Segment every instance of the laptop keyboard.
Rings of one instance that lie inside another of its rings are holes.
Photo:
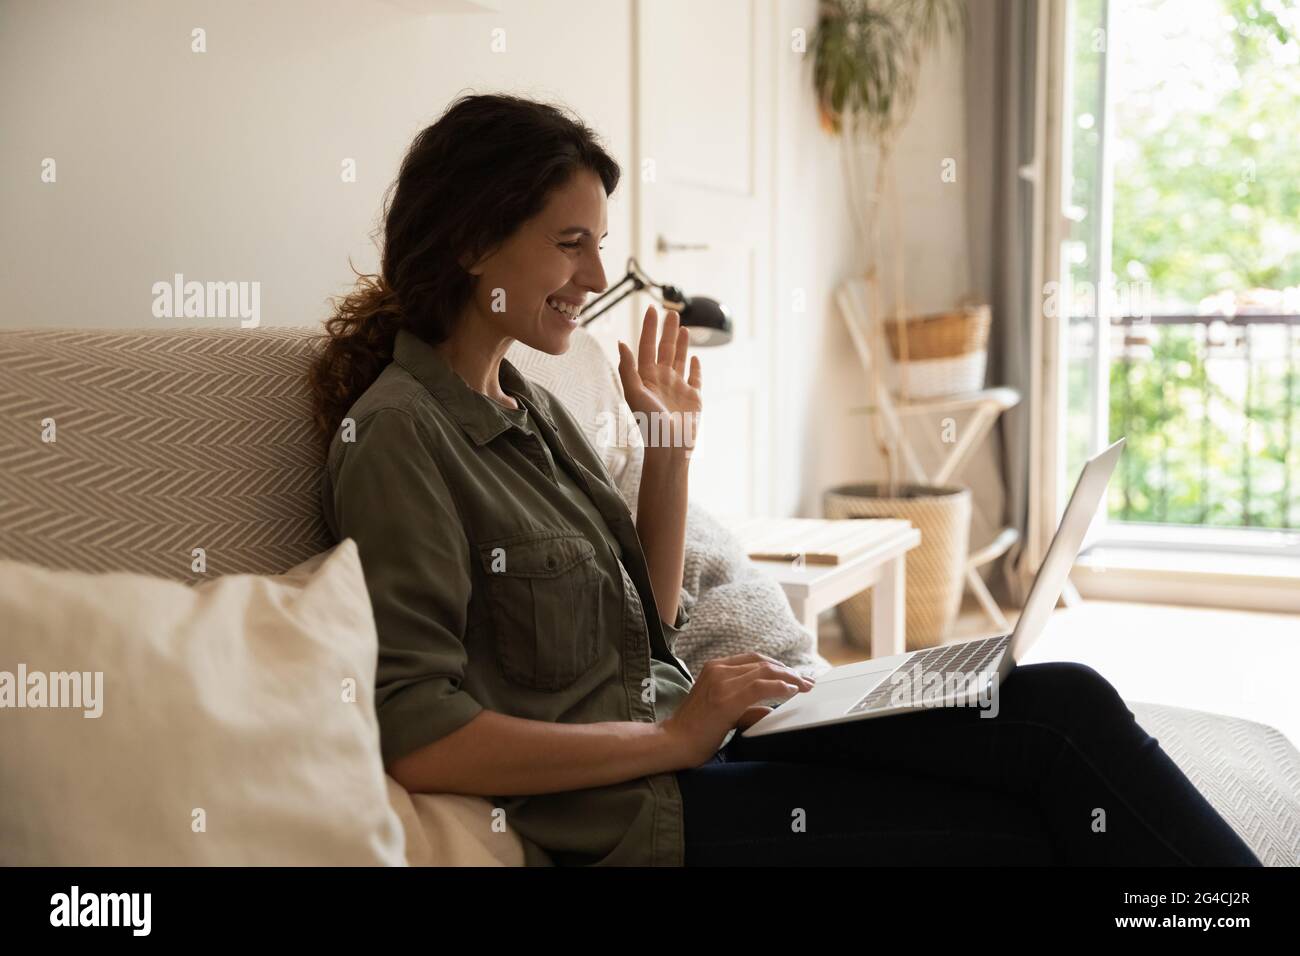
[[[891,699],[896,686],[891,678],[900,670],[919,666],[922,675],[937,672],[945,675],[952,674],[968,675],[989,669],[1009,645],[1010,634],[996,637],[940,646],[916,652],[885,679],[846,711],[846,715],[888,709],[894,706]]]

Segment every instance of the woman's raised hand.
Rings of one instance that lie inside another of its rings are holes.
[[[645,314],[636,357],[624,342],[619,342],[619,373],[627,403],[635,415],[648,448],[667,444],[686,449],[688,457],[693,446],[702,408],[700,363],[697,357],[689,356],[689,375],[687,369],[689,339],[688,330],[680,325],[680,315],[674,310],[667,311],[662,335],[656,348],[658,314],[652,304]]]

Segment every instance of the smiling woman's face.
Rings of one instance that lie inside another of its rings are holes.
[[[542,212],[519,228],[502,246],[469,270],[480,277],[474,296],[475,318],[487,322],[493,331],[551,355],[567,352],[572,332],[581,321],[553,308],[550,302],[576,310],[608,286],[598,247],[607,233],[607,198],[599,176],[583,169],[553,194]]]

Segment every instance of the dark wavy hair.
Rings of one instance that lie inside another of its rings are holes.
[[[404,327],[432,345],[444,341],[472,296],[477,278],[462,268],[461,260],[472,263],[494,250],[527,221],[541,212],[552,193],[582,169],[598,174],[608,196],[616,189],[622,170],[586,125],[557,106],[509,95],[475,94],[456,98],[439,119],[418,134],[403,159],[397,178],[385,195],[382,257],[379,275],[357,273],[358,283],[348,295],[331,300],[335,312],[325,323],[324,344],[308,373],[317,433],[326,447],[352,405],[390,363],[397,331]]]

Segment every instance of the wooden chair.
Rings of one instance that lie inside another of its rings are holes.
[[[990,388],[967,394],[912,400],[898,398],[892,395],[881,373],[872,405],[854,407],[852,412],[868,414],[879,410],[886,437],[897,450],[909,480],[921,484],[948,485],[958,476],[1000,415],[1020,402],[1020,393],[1009,387]],[[969,553],[965,567],[965,583],[992,624],[1001,631],[1009,630],[1008,622],[980,576],[978,569],[1004,555],[1018,541],[1018,530],[1008,526],[999,530],[992,540]],[[836,294],[836,301],[845,320],[861,364],[870,382],[871,370],[869,284],[865,278],[854,278],[841,285]],[[964,416],[966,420],[955,442],[945,445],[937,439],[934,428],[910,429],[903,427],[908,421],[922,416]],[[930,471],[925,467],[912,442],[916,435],[924,435],[937,454],[938,464]]]

